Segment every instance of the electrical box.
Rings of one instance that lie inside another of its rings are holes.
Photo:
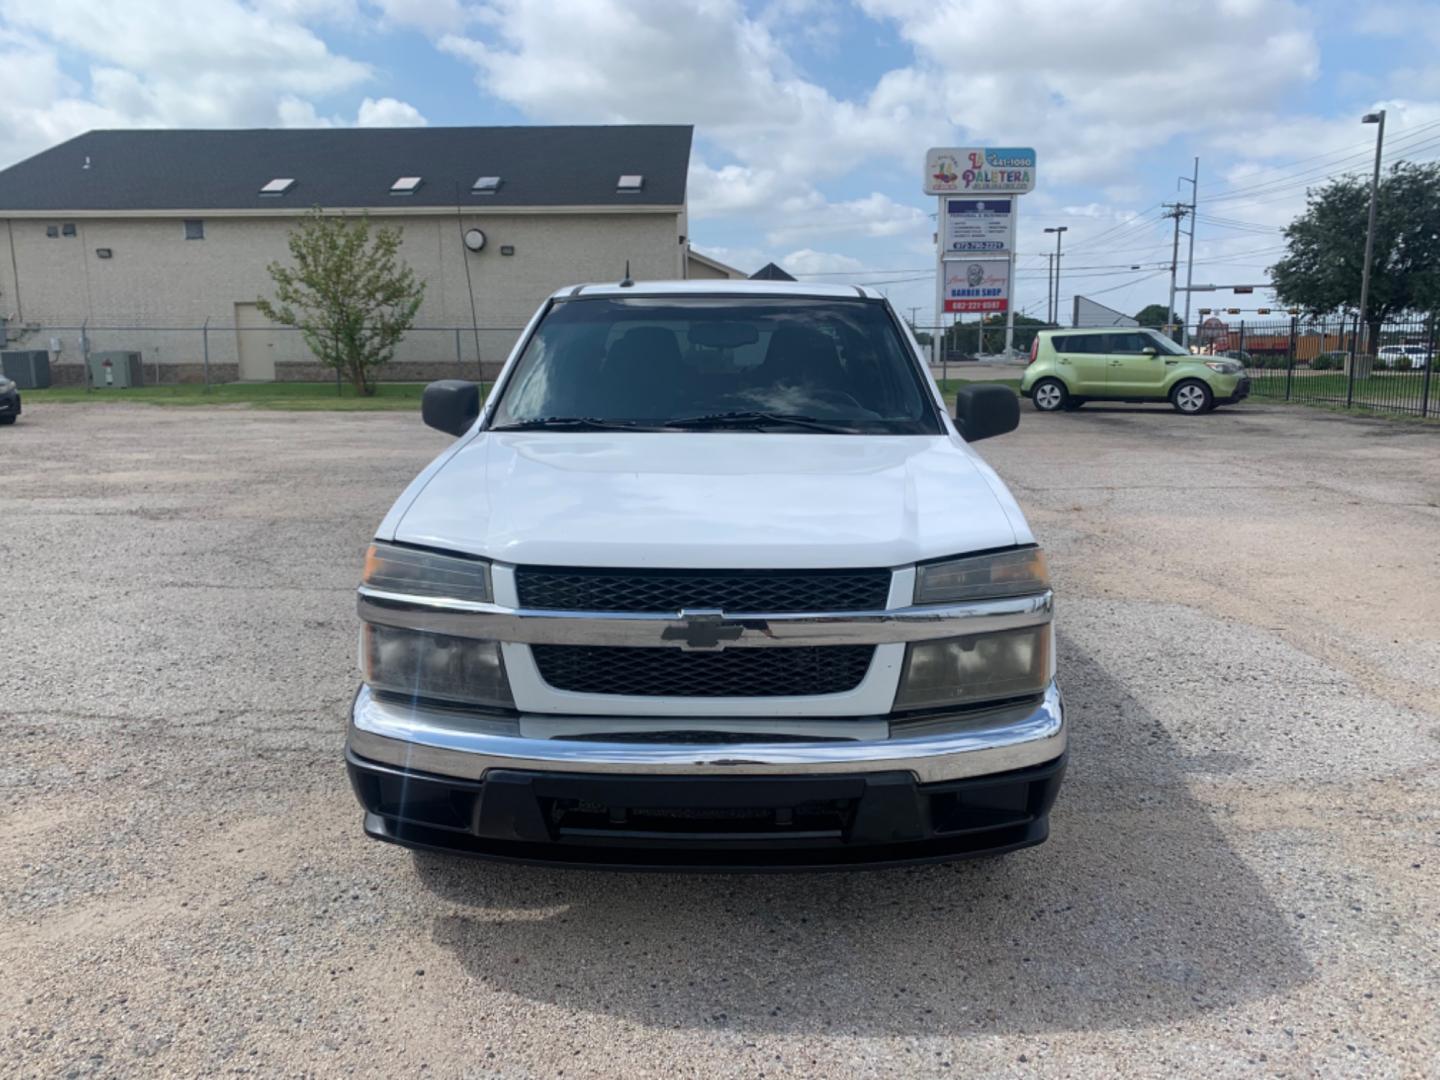
[[[39,389],[49,387],[51,383],[49,356],[44,350],[9,350],[0,352],[0,373],[13,380],[19,389]]]
[[[95,389],[128,388],[143,386],[143,373],[142,358],[140,352],[112,351],[90,352],[87,362],[87,374],[89,385]]]

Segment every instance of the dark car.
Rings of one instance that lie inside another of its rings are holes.
[[[22,408],[20,395],[15,382],[0,374],[0,425],[13,424],[20,414]]]

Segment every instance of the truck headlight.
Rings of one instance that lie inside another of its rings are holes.
[[[1040,547],[1025,548],[917,566],[914,603],[921,604],[1003,598],[1043,593],[1049,586],[1046,560]]]
[[[911,709],[980,702],[1042,693],[1052,677],[1050,624],[1017,629],[916,643],[908,647],[894,708]]]
[[[472,639],[366,623],[361,632],[361,662],[364,680],[372,689],[418,698],[512,708],[513,702],[497,641]]]
[[[415,596],[476,602],[488,602],[492,599],[489,562],[482,560],[377,542],[367,549],[362,585],[373,589]]]

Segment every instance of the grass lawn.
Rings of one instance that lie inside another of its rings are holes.
[[[60,387],[21,391],[25,405],[64,403],[108,404],[119,403],[182,406],[234,406],[287,411],[359,411],[388,410],[417,411],[425,382],[398,382],[378,383],[374,397],[359,396],[347,383],[338,396],[334,383],[297,383],[234,383],[213,385],[207,392],[203,385],[195,384],[112,390],[93,390],[83,387]],[[981,381],[953,379],[939,383],[947,403],[952,409],[957,390],[967,385],[979,385]],[[995,379],[982,381],[1006,386],[1018,391],[1019,379]]]
[[[992,379],[976,380],[954,379],[937,381],[949,409],[953,413],[956,392],[963,387],[975,385],[1000,385],[1008,387],[1018,393],[1021,380],[996,378]]]
[[[1352,398],[1355,405],[1375,408],[1396,407],[1418,410],[1424,389],[1424,371],[1376,374],[1364,379],[1356,379]],[[1347,393],[1347,376],[1342,372],[1313,373],[1297,371],[1290,383],[1290,402],[1300,404],[1315,403],[1344,406]],[[1284,370],[1251,371],[1252,395],[1272,400],[1285,400],[1287,378]],[[1429,412],[1440,412],[1440,373],[1430,372]]]
[[[213,385],[207,390],[201,383],[127,389],[91,390],[85,387],[59,387],[21,391],[25,406],[53,403],[135,403],[182,406],[235,406],[288,411],[357,411],[390,410],[417,411],[425,382],[400,382],[378,383],[373,397],[360,396],[350,385],[343,385],[338,394],[334,383],[295,383],[233,383]]]

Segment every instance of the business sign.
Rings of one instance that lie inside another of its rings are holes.
[[[1008,255],[1014,248],[1014,226],[1013,199],[1008,197],[982,199],[964,198],[945,198],[944,249],[946,256]]]
[[[1010,261],[1008,257],[1001,259],[969,260],[971,259],[944,260],[944,308],[946,312],[969,313],[985,313],[1004,312],[1008,309],[1010,277]]]
[[[1034,190],[1036,153],[1032,148],[931,148],[926,153],[923,191],[931,195],[964,194],[1020,194]]]

